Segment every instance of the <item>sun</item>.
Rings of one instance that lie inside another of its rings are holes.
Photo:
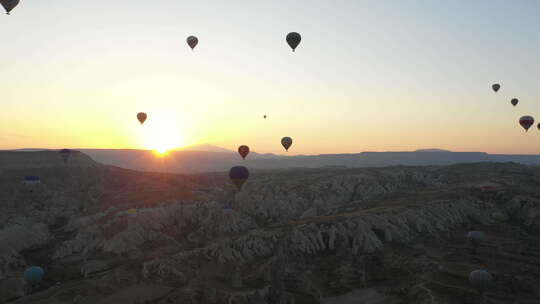
[[[145,124],[145,146],[149,149],[154,151],[157,156],[165,156],[172,150],[181,147],[185,145],[180,128],[173,118],[165,116],[157,117],[151,123]]]

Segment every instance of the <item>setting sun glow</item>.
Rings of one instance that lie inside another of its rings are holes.
[[[160,117],[160,119],[149,121],[144,125],[145,129],[145,144],[146,148],[153,150],[159,155],[163,156],[173,149],[179,148],[185,145],[180,128],[175,122],[174,120],[167,117]]]

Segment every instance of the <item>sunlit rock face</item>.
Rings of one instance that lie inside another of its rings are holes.
[[[49,168],[37,166],[31,174],[43,176],[39,190],[29,193],[17,177],[27,175],[26,168],[5,170],[1,190],[0,294],[21,303],[144,303],[277,303],[430,303],[432,298],[442,302],[477,303],[481,298],[467,283],[469,272],[484,265],[499,278],[486,296],[495,299],[509,299],[518,294],[523,301],[537,299],[540,277],[539,199],[540,169],[512,164],[483,163],[440,167],[398,167],[355,169],[301,169],[273,171],[254,171],[241,191],[236,190],[225,174],[175,175],[131,171],[97,164],[70,168],[59,163]],[[47,271],[43,283],[29,294],[20,281],[25,267],[39,264]],[[483,231],[487,239],[475,250],[467,243],[466,234],[470,229]]]

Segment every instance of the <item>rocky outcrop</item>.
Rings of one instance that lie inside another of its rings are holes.
[[[406,297],[409,303],[422,303],[431,296],[443,298],[459,288],[470,291],[466,279],[472,264],[489,261],[483,254],[488,254],[506,269],[529,269],[519,282],[533,282],[536,275],[535,261],[536,237],[524,231],[514,232],[522,228],[532,232],[539,227],[540,214],[535,190],[540,179],[532,168],[519,168],[517,175],[515,165],[486,164],[476,166],[429,167],[417,168],[403,167],[344,170],[291,170],[276,172],[256,172],[237,194],[222,174],[179,178],[151,173],[128,173],[117,169],[105,171],[85,182],[93,191],[81,191],[49,197],[53,202],[39,210],[35,209],[26,216],[12,217],[0,233],[7,241],[0,244],[0,279],[19,275],[34,256],[51,258],[50,281],[60,281],[58,268],[71,273],[61,278],[84,290],[92,290],[92,296],[99,290],[98,297],[82,295],[77,301],[83,303],[138,298],[133,287],[155,291],[155,296],[143,299],[157,303],[330,303],[355,298],[373,302]],[[470,249],[464,236],[472,228],[489,232],[485,244],[476,253]],[[163,191],[176,191],[187,180],[195,190],[168,196]],[[155,192],[138,186],[156,181]],[[437,291],[443,288],[440,279],[453,291]],[[531,293],[535,284],[531,284],[525,293]],[[496,184],[496,188],[481,189]],[[126,185],[130,178],[136,181]]]
[[[24,279],[20,278],[8,278],[0,280],[0,303],[7,303],[12,300],[16,299],[25,295],[26,293],[26,283]]]
[[[26,263],[24,257],[19,254],[22,251],[40,247],[46,245],[49,241],[51,237],[47,225],[39,223],[26,222],[20,225],[11,226],[0,231],[0,279],[1,279],[11,274],[11,272]]]
[[[353,255],[361,255],[381,250],[386,242],[408,243],[416,237],[433,235],[450,230],[455,227],[469,222],[490,223],[491,219],[488,215],[483,213],[474,206],[474,201],[462,200],[453,202],[434,203],[428,207],[402,210],[398,212],[390,212],[386,214],[372,214],[368,213],[350,214],[339,219],[332,217],[319,217],[314,222],[302,223],[292,223],[286,227],[263,230],[255,230],[237,238],[230,238],[215,242],[203,248],[199,248],[189,251],[184,251],[169,259],[158,259],[144,264],[144,276],[149,278],[153,275],[160,276],[162,272],[168,275],[179,271],[174,265],[186,265],[195,260],[213,260],[220,263],[248,263],[257,258],[274,256],[276,244],[285,241],[287,254],[294,256],[301,255],[314,255],[322,253],[334,253],[345,250]]]

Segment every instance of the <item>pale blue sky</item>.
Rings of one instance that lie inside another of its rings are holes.
[[[531,115],[540,119],[540,87],[538,83],[540,44],[540,1],[296,1],[210,1],[148,0],[84,1],[62,0],[38,1],[23,0],[10,16],[0,15],[0,32],[4,42],[0,50],[0,86],[4,117],[0,122],[0,148],[34,147],[115,148],[153,148],[155,137],[183,145],[206,142],[233,149],[243,143],[260,152],[283,152],[278,139],[289,135],[296,141],[290,153],[308,154],[412,149],[434,147],[463,151],[485,151],[495,153],[540,153],[540,131],[535,128],[525,134],[517,122],[521,115]],[[283,40],[289,31],[301,32],[303,41],[293,54]],[[201,40],[193,53],[187,46],[184,39],[193,33]],[[135,114],[145,110],[150,116],[143,130],[136,121]],[[161,127],[176,130],[164,133],[152,121],[172,120]],[[490,91],[493,81],[504,85],[498,95]],[[515,109],[508,101],[514,96],[521,100]],[[265,122],[260,119],[265,112],[270,117]]]

